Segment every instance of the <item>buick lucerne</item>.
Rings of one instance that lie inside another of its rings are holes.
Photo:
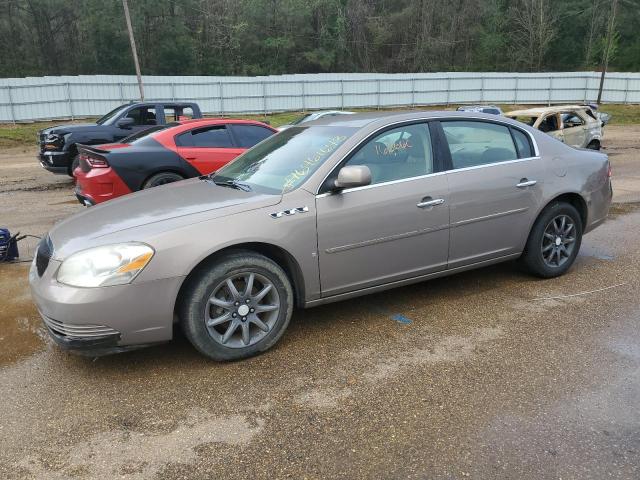
[[[536,129],[510,119],[489,114],[462,112],[381,112],[330,117],[290,128],[264,140],[214,173],[146,190],[101,204],[57,224],[41,242],[29,274],[33,297],[51,337],[64,348],[94,355],[117,352],[170,340],[177,322],[198,351],[216,360],[240,359],[265,351],[276,343],[286,329],[294,308],[305,308],[514,259],[535,276],[549,278],[564,274],[573,265],[584,235],[605,221],[612,196],[609,161],[603,153],[572,148]]]

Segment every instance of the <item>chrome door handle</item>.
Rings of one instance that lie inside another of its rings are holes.
[[[516,187],[520,188],[524,188],[535,185],[538,182],[534,180],[529,180],[523,179],[520,183],[516,184]]]
[[[446,201],[443,199],[434,199],[430,200],[422,199],[424,200],[420,202],[415,205],[419,208],[426,208],[443,204]],[[431,197],[426,197],[429,198]]]

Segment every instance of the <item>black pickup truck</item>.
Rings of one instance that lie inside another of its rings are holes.
[[[176,102],[146,102],[144,103],[133,103],[122,105],[108,113],[94,123],[61,125],[48,128],[38,132],[38,140],[40,149],[38,158],[42,166],[53,173],[73,175],[73,172],[79,161],[76,144],[93,145],[117,142],[126,137],[157,125],[162,125],[187,118],[202,118],[202,114],[198,105],[194,103]]]

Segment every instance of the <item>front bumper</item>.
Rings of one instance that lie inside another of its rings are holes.
[[[53,173],[60,174],[68,174],[72,159],[71,152],[61,151],[41,151],[37,157],[42,167]]]
[[[57,282],[55,276],[60,264],[58,260],[51,259],[42,276],[38,276],[34,263],[29,274],[29,281],[33,299],[53,340],[64,349],[95,356],[124,351],[171,340],[173,332],[174,312],[175,302],[183,277],[176,277],[146,282],[115,286],[92,288],[80,288],[68,286]]]
[[[41,316],[50,336],[55,342],[59,346],[63,349],[83,354],[98,355],[111,353],[118,348],[118,343],[120,339],[120,333],[115,331],[108,333],[100,333],[88,334],[75,327],[70,327],[66,324],[52,319],[41,313]],[[104,330],[112,330],[108,327],[104,327]]]

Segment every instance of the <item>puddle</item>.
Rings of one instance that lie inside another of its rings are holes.
[[[39,351],[44,347],[46,340],[46,334],[38,313],[32,302],[28,289],[27,278],[29,264],[22,264],[18,265],[0,265],[0,293],[3,297],[0,301],[0,367],[14,363]]]
[[[614,253],[606,248],[600,245],[596,245],[583,243],[580,248],[579,255],[580,256],[590,257],[602,260],[606,260],[610,261],[615,259]]]
[[[629,203],[612,203],[609,212],[609,216],[615,217],[617,216],[626,214],[634,212],[640,209],[640,202],[633,202]]]

